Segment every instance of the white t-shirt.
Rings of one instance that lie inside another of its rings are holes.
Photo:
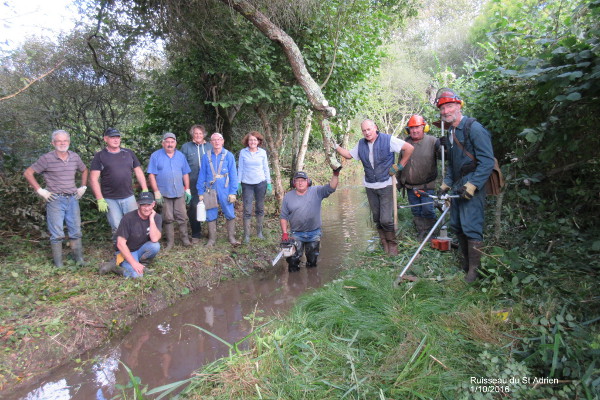
[[[392,177],[390,176],[388,180],[381,182],[377,182],[371,183],[367,182],[363,176],[363,185],[368,188],[375,189],[380,189],[392,184]],[[390,152],[400,153],[405,142],[405,141],[393,136],[392,135],[390,142]],[[359,152],[359,143],[357,143],[355,147],[349,151],[352,157],[352,158],[360,161]],[[369,152],[369,161],[374,169],[373,150],[373,143],[367,141]]]

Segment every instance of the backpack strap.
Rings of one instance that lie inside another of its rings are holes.
[[[475,118],[467,118],[464,128],[465,144],[470,138],[470,131],[471,127],[476,120]],[[455,134],[455,129],[453,129],[452,132],[453,140],[465,154],[466,155],[474,161],[476,161],[475,157],[469,152],[465,149],[463,145],[457,138]]]

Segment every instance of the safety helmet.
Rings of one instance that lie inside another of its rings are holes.
[[[462,99],[452,90],[447,88],[443,88],[437,91],[435,102],[437,107],[440,108],[443,104],[450,103],[459,103],[461,106],[465,104]]]
[[[424,126],[424,133],[428,133],[430,129],[430,127],[422,116],[415,114],[409,119],[406,129],[407,132],[409,132],[409,128],[411,127]]]

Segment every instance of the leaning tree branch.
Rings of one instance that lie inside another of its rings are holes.
[[[0,98],[0,102],[14,97],[18,95],[26,90],[32,85],[36,82],[42,79],[48,75],[54,72],[64,61],[65,60],[62,60],[58,63],[51,69],[40,76],[32,80],[23,87],[16,92],[10,95]]]
[[[219,0],[235,10],[259,29],[266,37],[280,45],[286,56],[290,64],[295,77],[298,82],[305,92],[311,104],[315,110],[323,114],[326,118],[335,116],[336,112],[335,107],[330,107],[319,86],[312,77],[307,69],[301,52],[294,40],[284,31],[272,22],[262,13],[246,0]]]

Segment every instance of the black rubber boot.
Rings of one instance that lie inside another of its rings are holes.
[[[305,244],[305,252],[307,261],[306,266],[308,268],[313,268],[317,266],[317,264],[319,253],[320,245],[320,241],[315,241],[313,242],[309,242]]]
[[[83,253],[82,242],[81,238],[77,238],[79,239],[74,239],[70,241],[71,247],[73,253],[73,257],[76,263],[76,265],[81,266],[85,266],[88,264],[84,261],[83,257]]]
[[[51,242],[51,246],[53,259],[53,262],[56,267],[63,267],[62,250],[62,242],[56,242],[58,243]]]
[[[469,252],[468,259],[468,263],[469,265],[467,274],[465,278],[465,282],[471,283],[475,281],[479,277],[478,270],[481,264],[481,249],[483,246],[483,242],[474,240],[468,240],[468,248]]]
[[[469,268],[469,248],[468,239],[465,234],[460,233],[462,234],[457,234],[457,236],[459,243],[459,248],[462,254],[461,267],[462,270],[466,273],[468,272]]]

